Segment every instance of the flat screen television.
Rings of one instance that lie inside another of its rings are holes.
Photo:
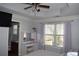
[[[10,27],[11,25],[12,14],[0,11],[0,27]]]

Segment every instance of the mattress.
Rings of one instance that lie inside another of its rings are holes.
[[[39,51],[35,51],[26,55],[27,56],[63,56],[65,54],[61,54],[59,53],[53,52],[46,50],[37,50]]]

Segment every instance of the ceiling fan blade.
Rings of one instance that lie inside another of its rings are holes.
[[[33,6],[30,6],[23,9],[28,9],[32,7]]]
[[[50,6],[44,5],[38,5],[38,7],[46,8],[50,8]]]
[[[39,5],[41,3],[26,3],[24,4],[33,5]]]
[[[32,3],[22,3],[24,4],[33,5]]]

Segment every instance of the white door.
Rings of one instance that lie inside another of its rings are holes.
[[[0,27],[0,56],[8,56],[8,40],[9,28],[5,27]]]

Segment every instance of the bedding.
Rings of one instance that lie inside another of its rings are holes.
[[[53,52],[46,50],[37,50],[39,51],[35,51],[26,55],[27,56],[63,56],[65,54],[61,54],[59,53]]]

